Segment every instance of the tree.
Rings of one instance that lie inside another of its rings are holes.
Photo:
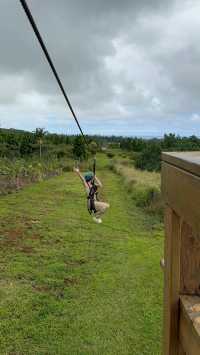
[[[36,139],[37,143],[39,144],[40,158],[41,160],[42,156],[42,146],[44,138],[47,133],[44,129],[45,128],[36,128],[35,132],[34,132]]]
[[[98,146],[96,142],[95,141],[91,141],[89,145],[89,150],[92,155],[95,155],[96,154],[98,150]]]
[[[179,139],[180,138],[175,136],[177,135],[171,133],[167,135],[166,133],[164,136],[164,137],[162,145],[164,149],[172,149],[176,147],[177,143],[177,142]]]
[[[142,170],[155,171],[159,171],[161,167],[161,148],[160,144],[154,143],[149,144],[136,158],[135,163],[135,167],[140,169]]]
[[[87,157],[87,151],[85,143],[83,140],[83,137],[79,135],[80,136],[76,136],[76,137],[73,144],[73,153],[74,157],[79,159],[82,160],[86,159]]]
[[[33,152],[34,148],[34,137],[32,133],[28,132],[24,132],[24,133],[20,138],[19,151],[20,149],[20,155],[23,156],[31,155]]]

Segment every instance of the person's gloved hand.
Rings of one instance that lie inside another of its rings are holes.
[[[74,168],[73,171],[77,173],[79,173],[80,169],[79,171],[79,168]]]

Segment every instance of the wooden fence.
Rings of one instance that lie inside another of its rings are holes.
[[[164,355],[200,355],[200,152],[188,152],[186,153],[163,153],[162,158],[162,193],[166,205],[165,210],[165,260],[164,275],[165,280],[164,293]]]

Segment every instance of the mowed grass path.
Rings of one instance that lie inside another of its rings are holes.
[[[68,354],[72,355],[119,354],[155,355],[161,353],[162,313],[162,273],[159,266],[159,260],[162,254],[162,231],[152,227],[151,222],[129,199],[120,178],[109,171],[103,170],[99,172],[104,184],[104,197],[112,205],[102,225],[96,225],[87,212],[84,192],[77,178],[71,173],[28,187],[20,192],[0,199],[1,222],[0,227],[0,354]]]

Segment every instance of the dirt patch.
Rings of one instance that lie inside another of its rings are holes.
[[[89,261],[85,259],[79,259],[81,260],[67,261],[64,263],[69,266],[74,266],[74,267],[83,265],[87,263]]]
[[[9,249],[13,249],[17,251],[19,251],[26,254],[31,254],[34,252],[34,248],[31,246],[25,245],[25,237],[27,241],[28,240],[35,240],[40,238],[39,236],[34,234],[29,236],[25,236],[24,231],[24,229],[13,229],[15,230],[11,230],[4,232],[4,234],[0,241],[0,247]]]
[[[35,291],[40,292],[49,293],[50,291],[50,287],[46,285],[34,285],[32,286]]]
[[[35,176],[17,177],[12,177],[0,175],[0,196],[19,191],[27,186],[32,185],[30,184],[36,183],[41,181],[41,176],[39,175]],[[55,169],[57,170],[48,172],[42,176],[42,181],[45,180],[58,176],[62,174],[62,169]]]
[[[65,278],[64,281],[64,285],[70,287],[68,286],[73,286],[78,284],[78,282],[79,284],[78,279],[74,278],[70,277],[72,278],[67,277],[69,278]]]
[[[70,287],[74,286],[78,284],[78,280],[74,278],[65,278],[64,281],[64,285],[58,288],[54,288],[47,285],[32,285],[33,290],[36,292],[38,292],[48,294],[58,299],[64,298],[65,294],[65,287]]]
[[[10,230],[6,232],[5,233],[5,239],[1,242],[5,245],[15,245],[21,242],[24,238],[24,230],[22,229],[17,229],[13,230]]]
[[[16,248],[17,250],[21,250],[22,252],[29,253],[34,250],[29,249],[32,247],[26,247],[25,239],[27,241],[36,240],[40,240],[41,236],[40,235],[37,231],[37,227],[35,228],[34,228],[36,224],[40,224],[39,223],[38,219],[34,218],[29,218],[26,216],[16,216],[16,218],[5,218],[0,224],[0,231],[1,235],[0,240],[0,246],[3,247]],[[10,229],[9,226],[14,226]]]
[[[19,247],[19,251],[20,251],[26,254],[32,254],[34,252],[34,248],[30,246],[24,246],[20,248]]]

